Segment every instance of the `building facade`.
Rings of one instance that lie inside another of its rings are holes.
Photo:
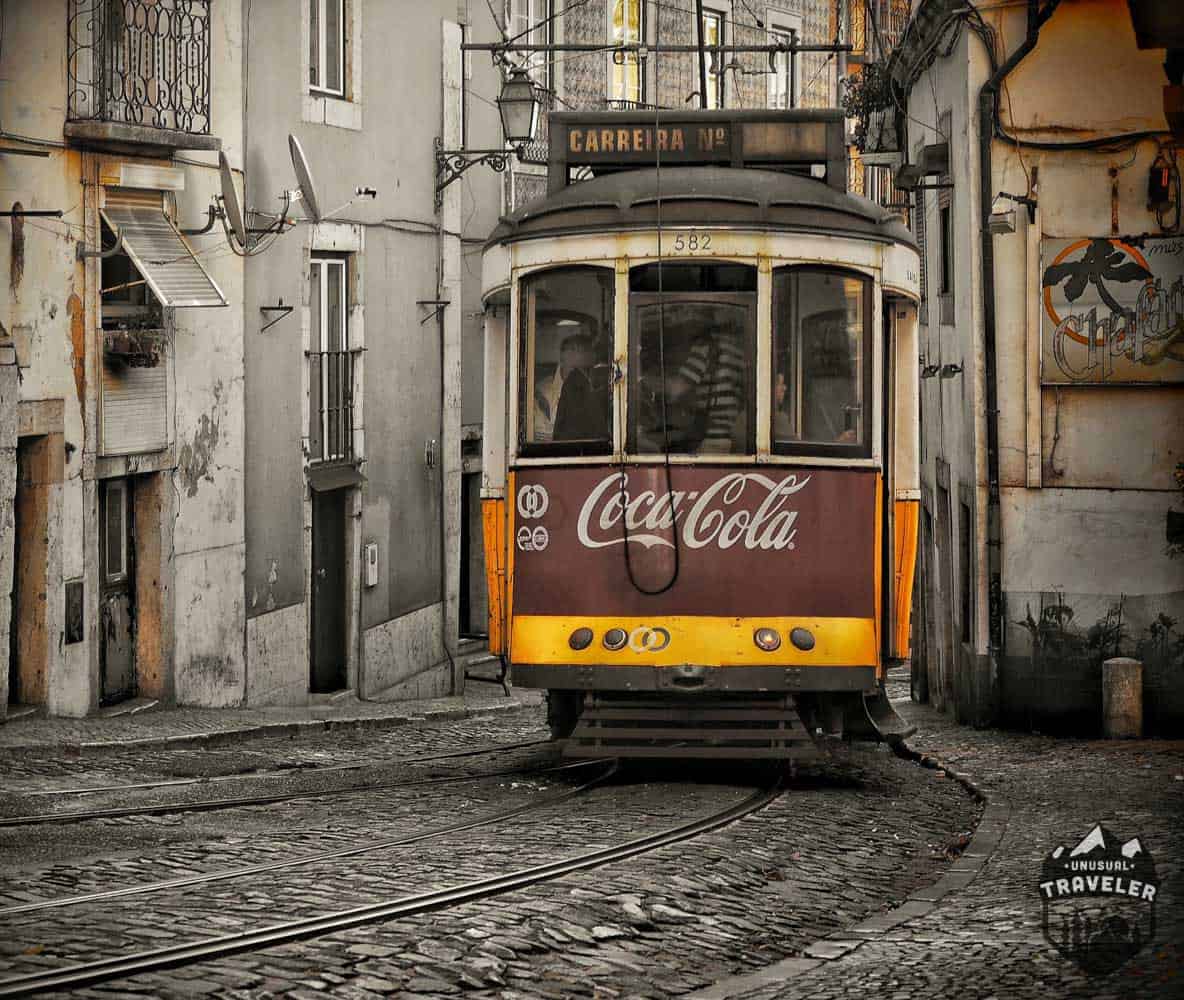
[[[0,198],[10,212],[0,246],[8,287],[1,312],[0,511],[4,544],[0,547],[1,641],[7,704],[43,706],[52,713],[78,715],[133,694],[214,706],[241,702],[244,536],[242,311],[243,264],[223,249],[219,232],[185,236],[181,229],[202,227],[218,189],[217,150],[242,159],[241,22],[235,4],[177,4],[171,19],[149,18],[149,3],[104,4],[75,0],[59,5],[7,4],[4,13]]]
[[[1089,734],[1100,728],[1103,660],[1132,655],[1143,662],[1145,722],[1150,732],[1177,732],[1184,719],[1184,570],[1180,533],[1184,411],[1184,245],[1180,238],[1178,142],[1165,119],[1165,91],[1178,37],[1135,37],[1139,2],[1079,0],[967,10],[961,3],[927,0],[914,6],[912,22],[888,66],[905,103],[898,121],[914,192],[913,226],[922,246],[922,577],[914,694],[949,708],[964,721]]]
[[[360,0],[315,0],[294,17],[288,5],[198,0],[73,0],[59,5],[6,4],[0,12],[0,260],[9,286],[0,307],[0,649],[6,691],[0,714],[21,706],[74,716],[135,697],[203,706],[302,704],[324,691],[400,697],[455,692],[464,681],[450,659],[461,626],[462,356],[465,338],[480,351],[479,290],[468,255],[495,223],[499,189],[496,174],[473,171],[436,201],[436,136],[448,147],[497,144],[497,72],[489,62],[462,58],[461,39],[494,32],[483,5],[440,2],[408,7]],[[296,135],[314,177],[319,210],[299,199],[287,135]],[[220,152],[246,219],[244,241],[222,219]]]

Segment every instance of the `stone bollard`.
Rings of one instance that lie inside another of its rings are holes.
[[[1142,663],[1132,658],[1118,657],[1106,660],[1103,664],[1102,692],[1103,700],[1103,734],[1107,739],[1130,738],[1142,737]]]

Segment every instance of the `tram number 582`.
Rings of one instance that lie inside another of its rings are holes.
[[[679,233],[674,237],[673,248],[675,252],[702,252],[711,250],[711,235],[707,233]]]

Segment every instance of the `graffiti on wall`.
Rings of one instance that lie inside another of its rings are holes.
[[[1134,240],[1115,238],[1042,239],[1041,379],[1046,384],[1107,384],[1184,382],[1184,239],[1147,237]]]

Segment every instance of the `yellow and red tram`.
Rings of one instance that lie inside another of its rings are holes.
[[[904,730],[882,693],[886,665],[907,656],[919,500],[916,311],[919,263],[913,238],[897,217],[846,191],[842,117],[838,111],[552,114],[548,194],[503,219],[486,246],[483,267],[486,366],[482,497],[492,651],[508,659],[515,685],[547,688],[551,729],[578,755],[792,756],[807,732],[893,738]]]

